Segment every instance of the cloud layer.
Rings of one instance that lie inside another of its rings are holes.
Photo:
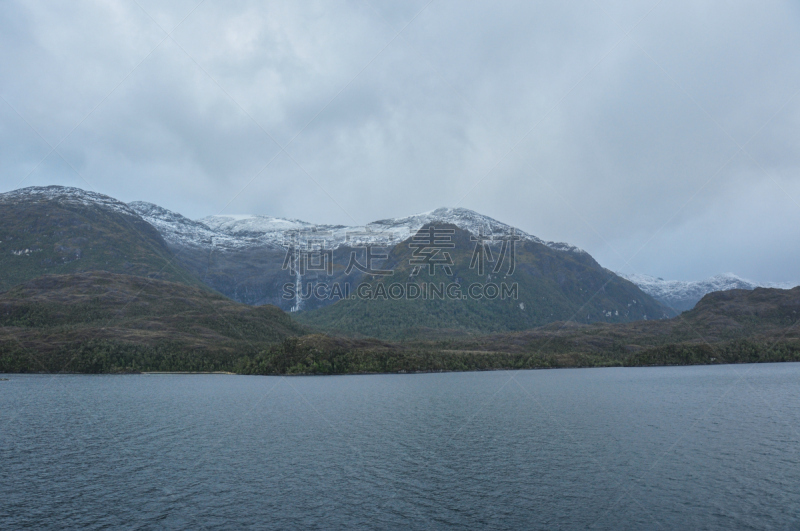
[[[695,279],[726,271],[763,281],[800,281],[800,28],[800,8],[789,2],[534,2],[474,3],[439,0],[415,2],[248,2],[134,0],[115,2],[2,2],[0,17],[0,190],[36,184],[68,184],[92,189],[125,200],[147,200],[196,218],[215,213],[254,213],[350,224],[451,206],[469,207],[549,240],[563,240],[586,249],[608,268],[672,278]]]

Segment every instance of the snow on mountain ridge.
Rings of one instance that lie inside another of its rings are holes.
[[[561,251],[583,253],[581,249],[565,243],[547,242],[513,227],[468,209],[460,208],[440,208],[431,211],[402,218],[392,218],[375,221],[362,226],[352,226],[315,224],[293,219],[278,218],[267,216],[219,215],[202,218],[200,222],[215,230],[233,236],[246,235],[279,244],[287,242],[288,232],[292,230],[323,233],[328,248],[336,248],[346,243],[361,242],[381,243],[393,245],[410,237],[425,225],[436,223],[455,225],[476,235],[481,234],[496,235],[514,232],[524,240],[539,243]]]
[[[174,244],[234,250],[260,245],[284,246],[292,239],[291,231],[318,232],[326,241],[326,247],[334,249],[345,244],[367,243],[394,245],[414,235],[422,227],[429,224],[453,224],[475,235],[500,235],[514,232],[524,240],[542,244],[563,252],[585,253],[580,248],[564,243],[548,242],[494,219],[465,208],[442,208],[401,218],[382,219],[360,226],[314,224],[300,220],[254,215],[216,215],[194,220],[152,203],[137,201],[126,204],[109,196],[77,188],[53,185],[44,187],[29,187],[0,194],[0,203],[26,200],[59,201],[76,204],[98,205],[132,216],[139,216],[156,228],[165,240]]]
[[[312,230],[317,227],[327,227],[322,225],[316,225],[299,220],[293,220],[268,216],[248,215],[213,215],[202,218],[198,221],[217,231],[233,235],[243,235],[266,234],[291,230]]]
[[[704,294],[710,291],[718,291],[722,289],[754,289],[757,285],[730,273],[716,275],[707,279],[696,281],[666,280],[640,274],[626,274],[616,273],[633,282],[649,294],[655,297],[665,297],[670,296],[683,298],[687,296],[702,292]]]
[[[129,204],[144,220],[153,225],[167,242],[174,244],[180,244],[197,247],[212,244],[217,233],[202,223],[187,218],[182,215],[148,202],[136,201]]]
[[[123,202],[106,195],[73,187],[52,185],[50,186],[34,186],[23,188],[0,194],[0,203],[26,201],[58,201],[68,203],[86,205],[98,205],[132,216],[138,215],[131,207]]]
[[[129,204],[143,219],[155,227],[168,243],[197,248],[214,248],[224,250],[235,250],[269,243],[251,235],[244,234],[232,235],[209,226],[202,222],[189,219],[180,214],[148,202],[137,201]]]
[[[695,281],[668,280],[640,274],[628,274],[616,272],[616,274],[632,282],[645,292],[660,301],[677,310],[689,310],[707,293],[737,289],[751,290],[759,287],[787,289],[793,287],[795,283],[754,282],[740,277],[732,273],[719,274],[703,280]]]

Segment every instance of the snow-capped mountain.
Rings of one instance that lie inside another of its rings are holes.
[[[582,249],[563,243],[547,242],[489,217],[467,209],[459,208],[441,208],[428,212],[403,218],[384,219],[360,226],[313,224],[301,220],[252,215],[220,215],[210,216],[194,221],[151,203],[135,202],[129,205],[159,230],[168,242],[185,245],[237,249],[249,248],[255,245],[285,246],[296,238],[295,234],[300,233],[308,237],[312,235],[317,240],[324,239],[327,249],[335,249],[343,245],[352,245],[363,243],[394,245],[412,236],[422,227],[429,224],[453,224],[475,235],[499,235],[515,233],[524,240],[540,243],[558,251],[583,253]]]
[[[758,287],[767,287],[787,289],[794,287],[794,283],[759,283],[744,279],[732,273],[719,274],[703,280],[695,281],[667,280],[640,274],[628,274],[616,272],[617,274],[631,281],[646,293],[675,310],[684,311],[693,308],[700,299],[708,293],[736,289],[752,290]]]
[[[77,188],[52,185],[44,187],[35,186],[20,189],[0,194],[0,203],[16,203],[24,201],[30,202],[43,201],[53,201],[63,203],[90,206],[99,206],[132,216],[137,216],[136,211],[125,203],[106,195]]]
[[[409,238],[425,225],[452,224],[475,235],[506,235],[514,231],[522,240],[544,245],[566,259],[571,256],[579,261],[588,256],[584,251],[564,243],[547,242],[489,217],[464,208],[443,208],[402,218],[383,219],[359,226],[315,224],[293,219],[248,215],[219,215],[193,220],[154,204],[138,201],[127,204],[105,195],[71,187],[31,187],[0,194],[0,205],[34,204],[39,206],[49,203],[98,207],[137,219],[122,226],[145,232],[136,222],[155,230],[174,251],[178,250],[182,265],[211,286],[235,299],[252,304],[281,304],[279,288],[285,272],[281,267],[288,243],[297,241],[297,236],[325,240],[325,249],[337,249],[346,254],[348,248],[364,242],[382,243],[392,247]],[[649,296],[678,311],[691,309],[705,294],[715,291],[764,287],[789,288],[789,284],[756,283],[728,273],[699,281],[670,281],[644,275],[622,275]],[[8,251],[14,256],[25,252],[25,247]],[[62,243],[60,248],[80,247],[75,241],[67,245]]]
[[[300,288],[308,284],[357,283],[361,272],[347,272],[343,267],[336,270],[333,277],[325,276],[318,278],[313,272],[302,278],[296,271],[291,279],[285,265],[287,253],[293,245],[324,241],[324,249],[333,251],[331,261],[342,266],[349,262],[352,248],[368,243],[391,249],[412,237],[424,226],[455,226],[476,236],[495,237],[516,234],[522,241],[544,246],[557,259],[549,265],[551,274],[563,264],[577,262],[579,268],[591,268],[592,274],[603,276],[598,265],[583,251],[569,244],[548,242],[484,215],[464,208],[443,208],[407,217],[378,220],[364,225],[352,226],[308,223],[302,220],[252,215],[217,215],[194,220],[150,203],[133,201],[129,206],[155,228],[176,253],[179,262],[213,288],[236,300],[250,304],[274,304],[288,310],[312,309],[334,303],[335,299],[311,299],[304,301],[299,298],[299,289],[295,293],[296,300],[290,303],[282,297],[284,284],[290,279]],[[650,298],[651,305],[642,314],[661,315],[663,308]],[[627,302],[645,294],[638,290],[624,295]],[[565,273],[558,277],[563,283],[567,277]]]

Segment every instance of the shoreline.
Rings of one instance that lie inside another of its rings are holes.
[[[800,360],[770,361],[751,361],[720,363],[666,364],[632,365],[603,365],[549,366],[518,368],[486,368],[467,370],[435,370],[376,372],[369,372],[317,373],[310,372],[254,374],[250,373],[238,373],[227,371],[141,371],[94,373],[68,372],[49,373],[45,372],[0,372],[0,381],[7,381],[6,376],[17,375],[71,375],[102,376],[115,375],[119,376],[138,375],[222,375],[245,376],[292,377],[312,376],[319,377],[327,377],[361,375],[404,375],[481,372],[558,370],[565,369],[571,370],[582,369],[609,369],[613,368],[622,369],[652,368],[665,367],[687,367],[737,365],[754,365],[800,363]]]
[[[124,373],[118,373],[121,374],[137,374],[148,375],[171,374],[182,374],[186,375],[201,374],[211,374],[234,375],[239,375],[239,373],[232,372],[226,371],[136,371],[138,372]],[[114,373],[101,373],[104,374],[116,374]],[[76,374],[83,374],[81,373],[73,373]]]

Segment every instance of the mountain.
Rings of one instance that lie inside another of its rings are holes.
[[[21,284],[0,295],[0,372],[112,372],[128,370],[162,370],[199,371],[230,370],[239,356],[253,355],[288,337],[302,335],[306,330],[275,306],[254,307],[238,303],[206,289],[177,283],[98,271],[60,275],[45,275]]]
[[[326,331],[387,339],[420,336],[435,330],[455,334],[524,329],[561,319],[576,319],[582,322],[621,322],[640,319],[661,319],[674,313],[625,280],[598,265],[588,253],[568,244],[548,242],[472,210],[442,208],[414,216],[376,221],[363,226],[317,225],[298,220],[259,216],[212,216],[194,221],[149,203],[130,203],[131,207],[160,231],[181,264],[213,288],[241,302],[252,304],[272,303],[286,310],[299,311],[298,320]],[[397,269],[386,286],[409,276],[408,262],[414,258],[413,244],[415,236],[428,227],[451,227],[456,248],[449,252],[458,263],[457,272],[442,281],[462,283],[465,291],[472,283],[500,278],[492,270],[503,251],[502,239],[486,242],[491,271],[479,276],[470,268],[481,234],[515,238],[514,249],[506,248],[506,256],[513,252],[521,267],[506,284],[518,290],[516,300],[426,301],[341,300],[363,283],[383,282],[355,268],[348,269],[353,252],[362,265],[367,261],[363,244],[377,245],[386,257],[375,261],[375,269]],[[291,272],[285,269],[287,251],[303,233],[310,240],[320,240],[332,263],[330,271]],[[309,296],[324,287],[328,296]],[[340,288],[340,294],[331,293],[333,285]]]
[[[567,244],[549,242],[467,209],[440,209],[409,217],[376,221],[362,226],[323,225],[266,216],[213,216],[196,221],[148,202],[135,202],[127,205],[102,194],[57,186],[28,188],[0,195],[5,232],[0,248],[6,261],[0,291],[41,275],[100,270],[205,286],[240,302],[252,305],[271,304],[297,313],[310,326],[337,333],[384,338],[414,337],[434,331],[456,334],[521,330],[556,320],[572,319],[582,322],[619,322],[670,317],[671,312],[631,283],[602,268],[588,253]],[[346,291],[350,296],[363,283],[379,289],[410,278],[412,261],[434,257],[453,257],[453,272],[448,265],[445,278],[416,277],[413,282],[464,284],[464,300],[342,300]],[[450,227],[453,250],[424,250],[414,243],[430,229]],[[509,288],[509,297],[473,296],[465,291],[476,283],[494,290]],[[474,268],[478,250],[488,269]],[[375,270],[393,270],[392,278],[373,275]],[[373,261],[365,245],[378,245]],[[314,267],[314,252],[325,267]]]
[[[288,245],[304,234],[323,240],[325,249],[331,251],[334,265],[330,274],[320,275],[309,271],[299,283],[357,284],[363,276],[357,270],[351,274],[344,273],[352,252],[362,254],[364,244],[380,245],[389,250],[409,238],[425,225],[455,225],[474,234],[501,234],[515,231],[522,241],[532,242],[567,253],[586,254],[582,250],[564,243],[547,242],[510,226],[467,209],[442,208],[425,213],[402,218],[380,220],[361,226],[314,224],[294,219],[244,215],[229,216],[223,215],[211,216],[195,221],[151,203],[133,202],[129,206],[158,230],[175,253],[177,261],[213,288],[238,301],[250,304],[274,304],[286,310],[309,310],[329,305],[333,300],[310,298],[283,298],[285,283],[297,280],[283,268]]]
[[[716,275],[705,280],[693,281],[666,280],[645,275],[617,273],[640,287],[643,291],[678,312],[692,309],[699,300],[706,294],[719,291],[726,291],[734,289],[742,289],[751,290],[757,287],[770,287],[787,289],[795,286],[795,284],[787,283],[757,283],[739,277],[731,273]]]
[[[0,372],[38,371],[115,372],[150,370],[231,371],[257,374],[381,372],[619,365],[677,364],[800,360],[800,290],[763,289],[729,274],[697,285],[631,277],[669,302],[698,295],[694,289],[713,289],[692,310],[670,319],[671,311],[632,282],[600,266],[588,253],[569,245],[547,242],[467,209],[443,209],[405,218],[378,221],[357,228],[258,216],[215,216],[196,221],[149,203],[124,204],[108,196],[66,187],[32,187],[0,195]],[[373,264],[366,243],[382,244]],[[273,300],[296,311],[292,317],[267,301]],[[332,286],[351,286],[334,298]],[[223,295],[232,296],[258,306],[242,304]]]
[[[196,277],[172,261],[172,252],[158,231],[126,204],[104,195],[69,187],[50,186],[46,187],[31,187],[0,194],[0,291],[44,274],[58,274],[92,270],[101,270],[201,285]]]
[[[282,237],[271,231],[266,233],[224,231],[213,228],[200,221],[195,221],[151,203],[133,202],[129,206],[161,234],[176,262],[188,270],[210,287],[236,301],[252,305],[272,304],[286,310],[292,309],[294,302],[282,298],[282,286],[293,279],[282,268],[286,252],[282,245]]]
[[[556,323],[526,331],[448,341],[445,348],[474,352],[501,352],[538,357],[551,366],[640,365],[671,365],[800,361],[800,286],[792,289],[756,288],[752,290],[738,289],[710,293],[704,296],[693,309],[668,320],[634,322],[630,323],[581,325],[577,323]],[[443,342],[419,342],[414,348],[443,348]]]
[[[674,314],[628,281],[601,267],[588,253],[573,250],[563,251],[531,238],[516,242],[513,259],[507,254],[503,258],[501,242],[493,242],[493,259],[483,272],[472,266],[478,249],[474,234],[456,225],[424,226],[411,238],[393,247],[383,267],[393,271],[392,275],[367,277],[350,297],[321,308],[298,314],[296,319],[330,333],[374,337],[393,340],[437,336],[457,337],[531,328],[555,321],[568,320],[586,323],[601,322],[617,323],[645,319],[664,319]],[[451,231],[452,247],[447,250],[452,266],[416,270],[414,243],[431,230]]]

